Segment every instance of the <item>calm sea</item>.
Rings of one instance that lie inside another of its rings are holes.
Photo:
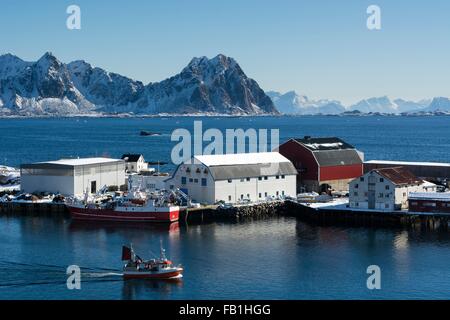
[[[21,218],[1,216],[0,221],[0,299],[362,299],[399,299],[412,298],[441,299],[450,298],[450,237],[448,233],[413,230],[314,226],[292,218],[275,218],[236,223],[213,223],[201,225],[182,225],[174,224],[170,226],[82,224],[56,218],[29,217]],[[378,159],[450,162],[450,117],[331,117],[197,118],[181,117],[177,118],[86,119],[82,118],[60,119],[0,119],[0,163],[15,166],[29,162],[42,161],[64,157],[103,156],[119,157],[123,152],[143,153],[148,161],[170,161],[171,148],[175,143],[170,141],[171,132],[178,127],[192,130],[194,120],[202,120],[204,128],[230,129],[234,128],[279,129],[281,142],[290,137],[313,136],[339,136],[363,151],[368,159]],[[131,242],[141,256],[148,257],[159,249],[159,240],[163,240],[169,256],[175,261],[183,264],[186,270],[184,278],[180,281],[122,281],[120,274],[121,264],[120,257],[121,245]],[[67,290],[65,268],[74,263],[82,268],[81,290]],[[367,275],[366,270],[369,265],[378,265],[381,269],[381,290],[368,290],[366,286]],[[145,137],[138,136],[141,130],[160,132],[161,136]],[[165,169],[170,170],[174,166],[169,164]]]

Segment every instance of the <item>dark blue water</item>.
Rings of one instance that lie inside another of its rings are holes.
[[[177,143],[169,141],[172,131],[177,128],[186,128],[192,132],[193,120],[201,120],[204,129],[215,128],[222,130],[240,128],[246,129],[251,128],[280,129],[280,143],[291,137],[316,136],[338,136],[352,144],[365,153],[367,159],[377,159],[450,162],[450,117],[321,117],[310,117],[202,118],[181,117],[177,118],[133,118],[127,119],[99,118],[40,119],[0,119],[0,164],[18,166],[22,163],[51,160],[66,157],[104,156],[119,157],[126,152],[142,153],[147,160],[170,161],[171,148]],[[161,136],[139,137],[140,130],[159,132]]]
[[[247,222],[180,226],[75,224],[68,220],[39,217],[16,218],[2,216],[0,220],[0,299],[359,299],[363,298],[386,299],[450,299],[450,233],[413,230],[313,226],[292,218],[276,218]],[[171,148],[170,134],[175,127],[191,128],[194,118],[168,118],[163,119],[16,119],[0,120],[0,161],[9,165],[74,156],[106,155],[116,157],[127,152],[142,152],[148,160],[168,161]],[[300,118],[214,118],[202,119],[205,128],[279,128],[282,141],[289,137],[308,135],[335,135],[343,138],[365,152],[368,159],[420,160],[425,161],[450,161],[450,118],[444,117],[427,118],[373,117],[305,117]],[[185,277],[180,281],[123,281],[120,276],[120,252],[122,244],[131,242],[141,255],[150,256],[150,250],[157,252],[161,238],[171,258],[185,266]],[[74,263],[82,268],[81,290],[67,290],[65,268]],[[381,268],[381,290],[368,291],[366,268],[374,264]],[[162,132],[159,137],[139,137],[139,130]]]

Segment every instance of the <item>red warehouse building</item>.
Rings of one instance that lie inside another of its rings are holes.
[[[355,147],[336,137],[316,138],[306,136],[302,139],[291,139],[279,146],[279,152],[293,163],[298,172],[297,180],[298,192],[308,191],[323,192],[331,189],[335,191],[343,191],[347,192],[349,189],[348,183],[363,174],[363,166],[364,156]]]

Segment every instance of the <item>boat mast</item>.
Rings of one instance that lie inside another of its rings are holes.
[[[165,251],[165,250],[162,245],[162,238],[160,241],[160,257],[162,260],[166,260]]]

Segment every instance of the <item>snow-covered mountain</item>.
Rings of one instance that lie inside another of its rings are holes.
[[[71,80],[71,76],[66,66],[49,53],[45,53],[37,62],[26,62],[17,57],[9,54],[0,56],[0,112],[7,113],[18,113],[26,115],[33,115],[43,113],[58,113],[62,114],[73,113],[81,113],[88,112],[93,109],[93,105],[83,97]]]
[[[204,57],[193,59],[181,73],[161,82],[145,85],[141,82],[94,67],[84,61],[75,61],[65,65],[49,52],[35,62],[26,62],[10,54],[0,56],[0,114],[36,115],[41,114],[77,114],[98,111],[105,113],[117,113],[130,112],[138,114],[171,113],[212,113],[235,114],[253,114],[278,113],[272,101],[253,79],[248,78],[234,59],[221,55],[211,59]]]
[[[402,99],[391,100],[388,96],[370,98],[362,100],[355,104],[350,106],[345,106],[338,101],[325,99],[315,100],[310,100],[307,96],[298,94],[294,91],[290,91],[284,94],[274,91],[270,91],[266,93],[273,101],[280,112],[284,114],[295,114],[304,115],[325,114],[329,115],[340,114],[344,112],[360,111],[362,113],[384,113],[389,114],[412,113],[425,110],[434,111],[438,110],[442,111],[446,110],[450,110],[450,100],[446,98],[434,98],[432,107],[430,104],[431,100],[421,100],[416,102]]]
[[[158,83],[151,84],[147,87],[148,105],[148,112],[176,112],[174,113],[208,112],[233,114],[238,113],[253,114],[278,113],[272,101],[259,86],[256,81],[247,77],[235,60],[221,54],[211,59],[205,57],[195,58],[177,75]]]
[[[310,100],[307,96],[298,94],[294,91],[290,91],[286,93],[282,94],[278,92],[274,91],[270,91],[266,93],[272,100],[275,104],[277,108],[281,113],[286,114],[311,115],[318,114],[340,114],[346,110],[344,106],[338,101],[322,99],[320,100]]]
[[[375,97],[367,99],[362,100],[348,108],[350,112],[351,111],[358,110],[364,113],[374,112],[387,113],[398,113],[398,105],[391,101],[386,95],[382,97]]]
[[[386,113],[397,114],[405,112],[415,112],[425,108],[430,104],[430,100],[422,100],[417,102],[400,99],[391,100],[388,96],[381,97],[376,97],[362,100],[348,108],[349,111],[353,111],[358,110],[364,113]]]
[[[437,97],[432,100],[432,101],[429,105],[429,106],[420,111],[431,112],[441,111],[444,112],[450,112],[450,99],[445,97]]]
[[[398,107],[398,111],[402,113],[403,112],[415,112],[423,109],[430,105],[431,101],[430,99],[424,99],[417,102],[413,101],[410,101],[402,99],[395,99],[394,102]]]

